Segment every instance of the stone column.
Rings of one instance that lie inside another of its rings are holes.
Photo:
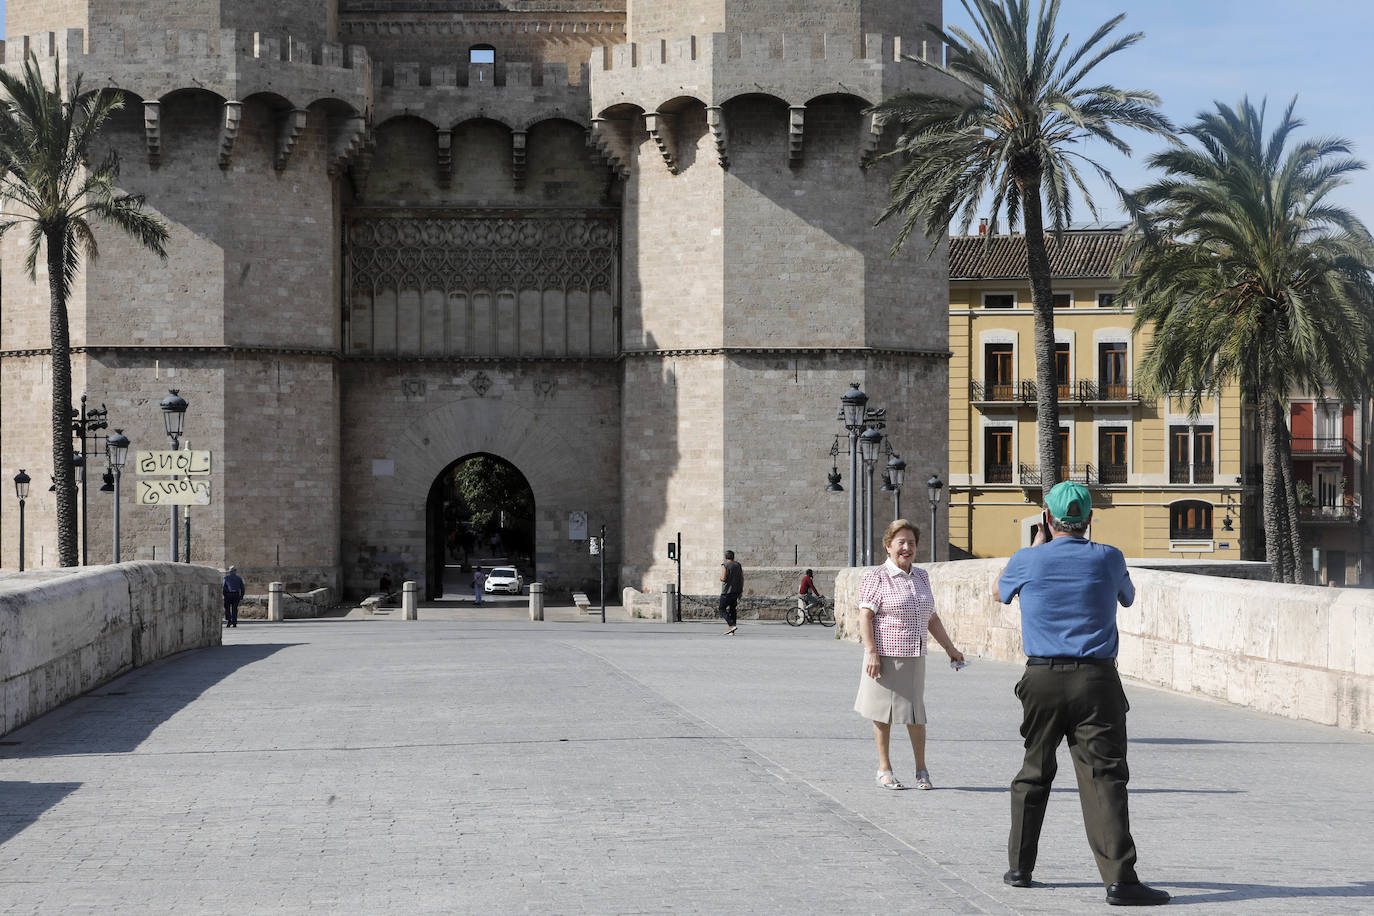
[[[663,597],[663,619],[665,623],[675,623],[675,585],[672,583],[667,583],[664,588]]]
[[[544,587],[543,583],[533,582],[529,586],[529,616],[532,621],[544,621]]]
[[[283,599],[284,595],[284,585],[280,582],[270,582],[269,587],[269,592],[267,612],[267,620],[272,621],[284,621]]]
[[[413,580],[407,580],[403,582],[402,597],[402,620],[418,620],[418,612],[417,595],[418,583]]]

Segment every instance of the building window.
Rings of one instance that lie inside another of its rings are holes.
[[[1199,426],[1174,425],[1169,428],[1169,480],[1171,484],[1210,484],[1214,481],[1213,453],[1214,431],[1211,425]]]
[[[1213,536],[1212,519],[1212,505],[1203,501],[1190,500],[1171,504],[1170,509],[1170,540],[1211,540]]]
[[[1068,309],[1072,307],[1073,302],[1071,293],[1063,292],[1056,292],[1052,294],[1053,308],[1058,309]]]
[[[1110,292],[1098,292],[1096,297],[1097,299],[1097,304],[1099,308],[1116,308],[1117,293],[1108,291]]]
[[[1058,342],[1055,346],[1056,381],[1058,388],[1058,400],[1063,401],[1072,399],[1072,393],[1070,363],[1070,344],[1066,342]]]
[[[982,298],[983,308],[1010,309],[1016,307],[1016,293],[983,293]]]
[[[1012,427],[987,427],[985,431],[984,444],[984,483],[1012,483]]]
[[[1099,481],[1104,484],[1123,484],[1127,482],[1128,469],[1127,452],[1127,427],[1103,426],[1098,430],[1099,460]]]
[[[1013,362],[1013,343],[990,343],[985,345],[985,399],[992,401],[1010,401],[1016,398]]]
[[[490,45],[475,45],[470,48],[469,55],[469,60],[470,64],[494,64],[495,48]]]
[[[1129,394],[1127,380],[1127,344],[1123,342],[1105,342],[1099,344],[1099,400],[1127,400]]]

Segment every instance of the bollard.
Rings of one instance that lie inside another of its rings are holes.
[[[544,587],[543,583],[533,582],[529,584],[529,616],[532,621],[544,621]]]
[[[665,585],[663,596],[663,619],[665,623],[671,623],[675,622],[675,587],[673,583],[669,583]]]
[[[284,620],[283,603],[284,584],[280,582],[270,582],[269,587],[267,617],[268,621],[280,621]]]
[[[413,580],[405,580],[402,586],[402,620],[418,620],[417,592],[418,588],[417,582]]]

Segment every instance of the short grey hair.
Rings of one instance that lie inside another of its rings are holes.
[[[1054,528],[1065,533],[1075,535],[1082,535],[1087,529],[1089,525],[1089,520],[1085,519],[1078,521],[1071,522],[1055,517],[1051,514],[1051,523]]]

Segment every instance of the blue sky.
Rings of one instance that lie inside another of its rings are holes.
[[[1087,39],[1096,27],[1121,11],[1128,14],[1119,31],[1146,33],[1138,44],[1108,59],[1099,67],[1100,81],[1124,88],[1148,89],[1161,96],[1163,113],[1181,127],[1217,100],[1233,104],[1247,94],[1255,101],[1268,97],[1269,124],[1297,94],[1297,116],[1307,123],[1297,136],[1341,136],[1354,143],[1354,156],[1374,165],[1374,95],[1370,88],[1373,66],[1374,6],[1342,0],[1166,0],[1122,2],[1095,0],[1062,0],[1058,30],[1070,34],[1072,47]],[[1134,132],[1123,136],[1135,154],[1129,159],[1101,144],[1089,145],[1084,151],[1108,168],[1120,183],[1129,188],[1145,184],[1152,174],[1143,161],[1163,143]],[[1354,211],[1366,224],[1374,228],[1374,174],[1366,170],[1333,198]],[[966,27],[970,21],[959,0],[945,0],[945,25]],[[1111,190],[1099,184],[1093,198],[1119,216]],[[1074,220],[1089,220],[1087,210],[1077,207]]]
[[[1341,136],[1353,141],[1357,158],[1374,163],[1374,64],[1374,45],[1374,5],[1345,0],[1130,0],[1063,0],[1059,27],[1081,42],[1102,22],[1121,10],[1128,14],[1121,29],[1146,33],[1142,42],[1105,62],[1099,69],[1102,80],[1124,88],[1146,88],[1161,96],[1165,113],[1178,124],[1185,124],[1215,100],[1234,103],[1247,94],[1255,100],[1267,97],[1274,116],[1294,95],[1298,95],[1298,114],[1308,124],[1302,135]],[[1099,144],[1086,149],[1128,187],[1141,185],[1150,178],[1143,159],[1162,145],[1151,137],[1126,136],[1136,155],[1128,159]],[[1335,197],[1374,227],[1374,174],[1365,171]],[[959,0],[945,0],[946,25],[967,25],[968,19]],[[1108,190],[1100,186],[1093,196],[1112,215],[1120,215]],[[1076,218],[1086,220],[1089,214],[1080,207]]]

